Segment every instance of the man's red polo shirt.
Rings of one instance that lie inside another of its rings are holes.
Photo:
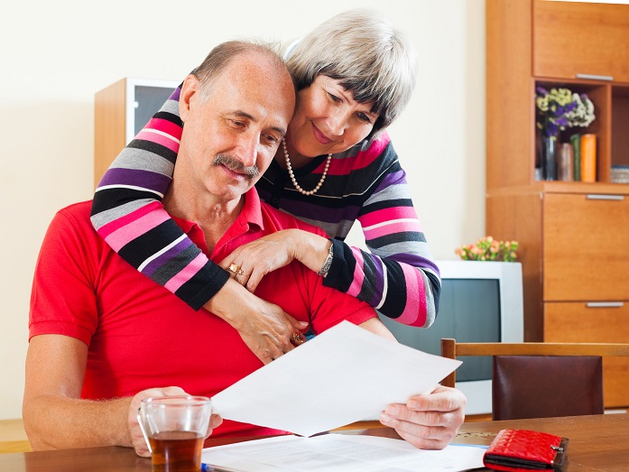
[[[237,331],[221,319],[204,310],[195,311],[165,289],[138,272],[119,257],[95,232],[89,220],[91,201],[68,206],[56,214],[45,237],[35,271],[29,325],[30,337],[45,334],[60,334],[78,339],[89,345],[87,369],[82,396],[89,399],[107,399],[133,395],[143,389],[176,385],[192,394],[212,396],[263,365],[242,341]],[[256,296],[282,307],[284,311],[298,319],[308,321],[315,332],[321,332],[345,319],[358,324],[376,316],[372,308],[350,296],[322,285],[321,278],[298,262],[294,262],[265,276],[256,291]],[[261,203],[254,189],[246,194],[246,200],[240,215],[214,249],[210,258],[218,263],[240,245],[281,229],[298,228],[313,230],[311,226]],[[214,434],[268,434],[273,431],[248,425],[226,421]],[[195,243],[207,253],[204,237],[198,225],[188,221],[176,221]]]

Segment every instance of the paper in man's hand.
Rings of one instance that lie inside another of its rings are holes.
[[[226,419],[292,432],[304,436],[309,436],[367,418],[376,418],[389,403],[405,403],[410,396],[430,391],[445,377],[460,365],[461,361],[431,355],[378,336],[349,322],[344,321],[227,388],[212,398],[214,412]]]

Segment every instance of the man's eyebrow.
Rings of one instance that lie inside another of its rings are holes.
[[[285,136],[286,132],[286,130],[280,127],[272,127],[271,129],[275,130],[276,131],[283,137]]]
[[[241,117],[246,118],[254,122],[258,121],[257,120],[253,115],[242,110],[236,110],[232,112],[232,113],[237,116]],[[286,133],[286,129],[281,127],[274,126],[270,128],[276,131],[283,137]]]
[[[252,121],[257,121],[254,116],[242,110],[235,110],[231,113],[237,116],[246,118]]]

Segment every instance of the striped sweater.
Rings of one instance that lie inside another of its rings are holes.
[[[295,190],[286,172],[274,161],[256,186],[261,198],[269,204],[323,229],[334,243],[334,259],[324,284],[367,302],[385,316],[411,326],[429,327],[436,317],[441,286],[439,271],[431,255],[412,203],[404,172],[387,133],[383,132],[376,139],[362,142],[343,153],[333,155],[325,183],[315,195],[305,196]],[[179,87],[160,110],[114,161],[97,188],[93,201],[92,222],[96,230],[117,253],[137,269],[178,296],[197,310],[221,288],[228,278],[227,273],[203,254],[170,218],[160,202],[171,181],[183,125],[178,115]],[[295,177],[303,188],[313,188],[320,179],[326,156],[319,156],[303,167],[295,170]],[[361,223],[368,251],[346,245],[343,241],[356,220]]]

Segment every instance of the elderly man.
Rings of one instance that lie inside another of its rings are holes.
[[[228,322],[204,310],[196,311],[128,265],[95,233],[89,220],[91,202],[82,202],[63,209],[53,219],[43,244],[34,277],[23,413],[25,427],[34,449],[119,445],[133,447],[140,456],[149,454],[134,416],[142,398],[187,392],[210,397],[263,365]],[[196,244],[214,260],[222,260],[238,246],[283,228],[307,228],[306,224],[261,203],[253,186],[272,160],[293,113],[296,99],[292,81],[280,58],[267,47],[235,40],[218,46],[184,82],[179,99],[179,112],[184,125],[173,181],[164,200],[165,209]],[[369,306],[345,294],[322,286],[320,277],[296,261],[265,276],[255,295],[292,315],[316,334],[345,319],[384,336],[392,337]],[[464,396],[455,390],[440,387],[433,393],[411,398],[406,405],[389,405],[381,419],[418,447],[443,447],[448,443],[463,420]],[[214,435],[260,435],[281,433],[258,427],[213,418]]]

